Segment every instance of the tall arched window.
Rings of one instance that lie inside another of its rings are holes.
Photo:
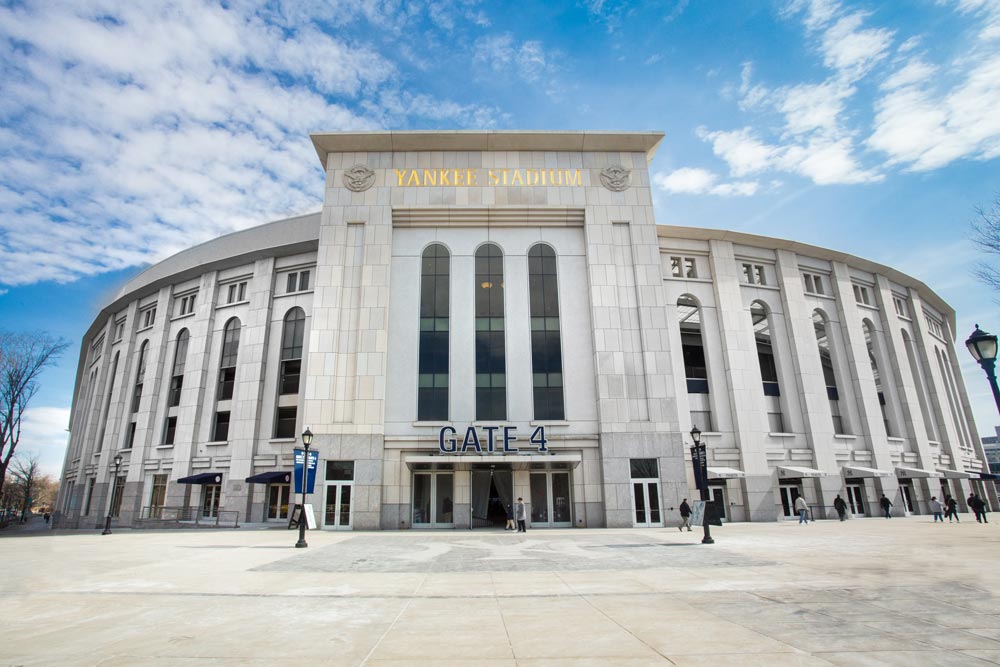
[[[274,438],[294,438],[296,434],[298,395],[300,391],[301,366],[303,354],[306,315],[301,307],[294,307],[287,312],[283,321],[280,356],[278,398],[275,419]]]
[[[148,349],[148,339],[141,344],[137,362],[137,370],[131,405],[130,416],[130,423],[128,427],[128,433],[125,446],[125,449],[132,449],[134,444],[135,436],[137,425],[137,413],[140,405],[143,389],[145,370],[146,372],[146,357]]]
[[[867,352],[874,379],[881,413],[887,436],[894,437],[896,434],[893,428],[886,409],[886,400],[884,392],[884,387],[878,363],[878,351],[876,347],[875,334],[874,327],[868,319],[864,319],[862,323]]]
[[[221,401],[232,399],[235,384],[236,368],[241,326],[238,318],[232,318],[225,324],[223,339],[223,345],[220,364],[219,382],[217,400]]]
[[[116,352],[111,366],[110,374],[107,380],[107,391],[100,431],[96,445],[96,451],[99,452],[103,450],[103,440],[106,433],[107,424],[109,420],[110,408],[119,359],[119,352]]]
[[[917,393],[928,439],[932,441],[937,441],[937,427],[935,417],[930,411],[929,400],[922,371],[917,359],[912,340],[905,329],[901,329],[902,336],[913,380]]]
[[[756,301],[751,304],[750,311],[765,401],[770,432],[785,433],[785,425],[780,400],[780,389],[778,371],[772,344],[771,326],[769,319],[769,311],[764,303]]]
[[[823,312],[817,309],[813,312],[812,317],[817,344],[834,430],[835,434],[844,434],[848,433],[841,413],[835,363],[828,334],[827,319]]]
[[[495,244],[486,244],[479,248],[475,255],[475,337],[476,359],[476,420],[506,420],[505,333],[503,254]]]
[[[421,262],[418,380],[418,421],[448,420],[449,397],[450,261],[449,251],[442,244],[432,244],[423,251]]]
[[[529,291],[531,329],[534,416],[535,420],[560,420],[565,419],[557,274],[557,260],[552,248],[544,244],[537,244],[528,251]]]
[[[182,329],[178,334],[176,343],[169,396],[168,407],[174,407],[179,405],[180,397],[183,384],[183,378],[189,339],[189,333],[187,329]]]
[[[704,431],[711,431],[715,430],[709,399],[709,385],[707,371],[707,365],[702,336],[701,310],[697,301],[690,295],[682,295],[677,302],[677,308],[690,415],[692,424]]]

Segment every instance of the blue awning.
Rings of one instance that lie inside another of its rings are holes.
[[[287,471],[269,471],[250,476],[244,480],[248,483],[268,484],[277,483],[289,483],[291,479],[291,472]]]
[[[222,482],[222,473],[216,472],[206,472],[178,479],[177,482],[183,484],[217,484]]]
[[[1000,475],[992,473],[980,472],[979,474],[981,479],[990,480],[1000,480]]]

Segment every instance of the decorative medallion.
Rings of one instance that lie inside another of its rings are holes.
[[[631,184],[631,170],[627,169],[620,165],[612,165],[602,169],[600,176],[601,181],[604,187],[615,192],[620,192],[629,188]]]
[[[357,164],[344,171],[343,176],[343,184],[350,190],[357,192],[361,192],[370,188],[374,184],[375,176],[375,172],[364,165]]]

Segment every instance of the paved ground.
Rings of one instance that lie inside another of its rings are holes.
[[[967,520],[959,525],[933,525],[927,517],[836,522],[728,525],[716,530],[717,545],[697,545],[698,534],[668,530],[533,530],[525,536],[501,532],[309,533],[310,549],[294,550],[295,535],[284,530],[151,532],[137,531],[52,533],[27,530],[0,533],[1,666],[77,666],[354,665],[597,666],[695,665],[769,667],[836,665],[1000,665],[1000,573],[996,570],[1000,523],[983,526]]]

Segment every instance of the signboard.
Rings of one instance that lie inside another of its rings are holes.
[[[694,472],[696,488],[700,490],[707,490],[708,486],[707,459],[706,444],[697,444],[690,448],[691,455]]]
[[[294,494],[302,494],[302,474],[303,468],[304,450],[300,449],[294,449],[293,453],[294,469]],[[318,464],[318,451],[309,451],[308,473],[306,487],[306,493],[313,493],[315,483],[316,471]]]
[[[582,169],[502,168],[485,169],[481,168],[407,168],[393,170],[395,179],[392,183],[398,187],[467,187],[490,186],[532,186],[583,187]]]
[[[290,514],[288,526],[289,529],[298,527],[300,519],[302,515],[302,504],[295,504]],[[306,524],[308,529],[315,530],[317,527],[313,506],[310,504],[305,504],[305,511]]]
[[[691,525],[696,526],[694,525],[700,526],[704,525],[706,504],[706,501],[693,501],[692,506]]]
[[[517,437],[517,426],[509,426],[489,425],[483,426],[469,425],[463,437],[459,438],[457,429],[451,426],[443,426],[439,432],[439,451],[443,454],[518,454],[521,450],[514,442],[526,442],[539,453],[548,452],[544,426],[537,426],[527,439]]]

